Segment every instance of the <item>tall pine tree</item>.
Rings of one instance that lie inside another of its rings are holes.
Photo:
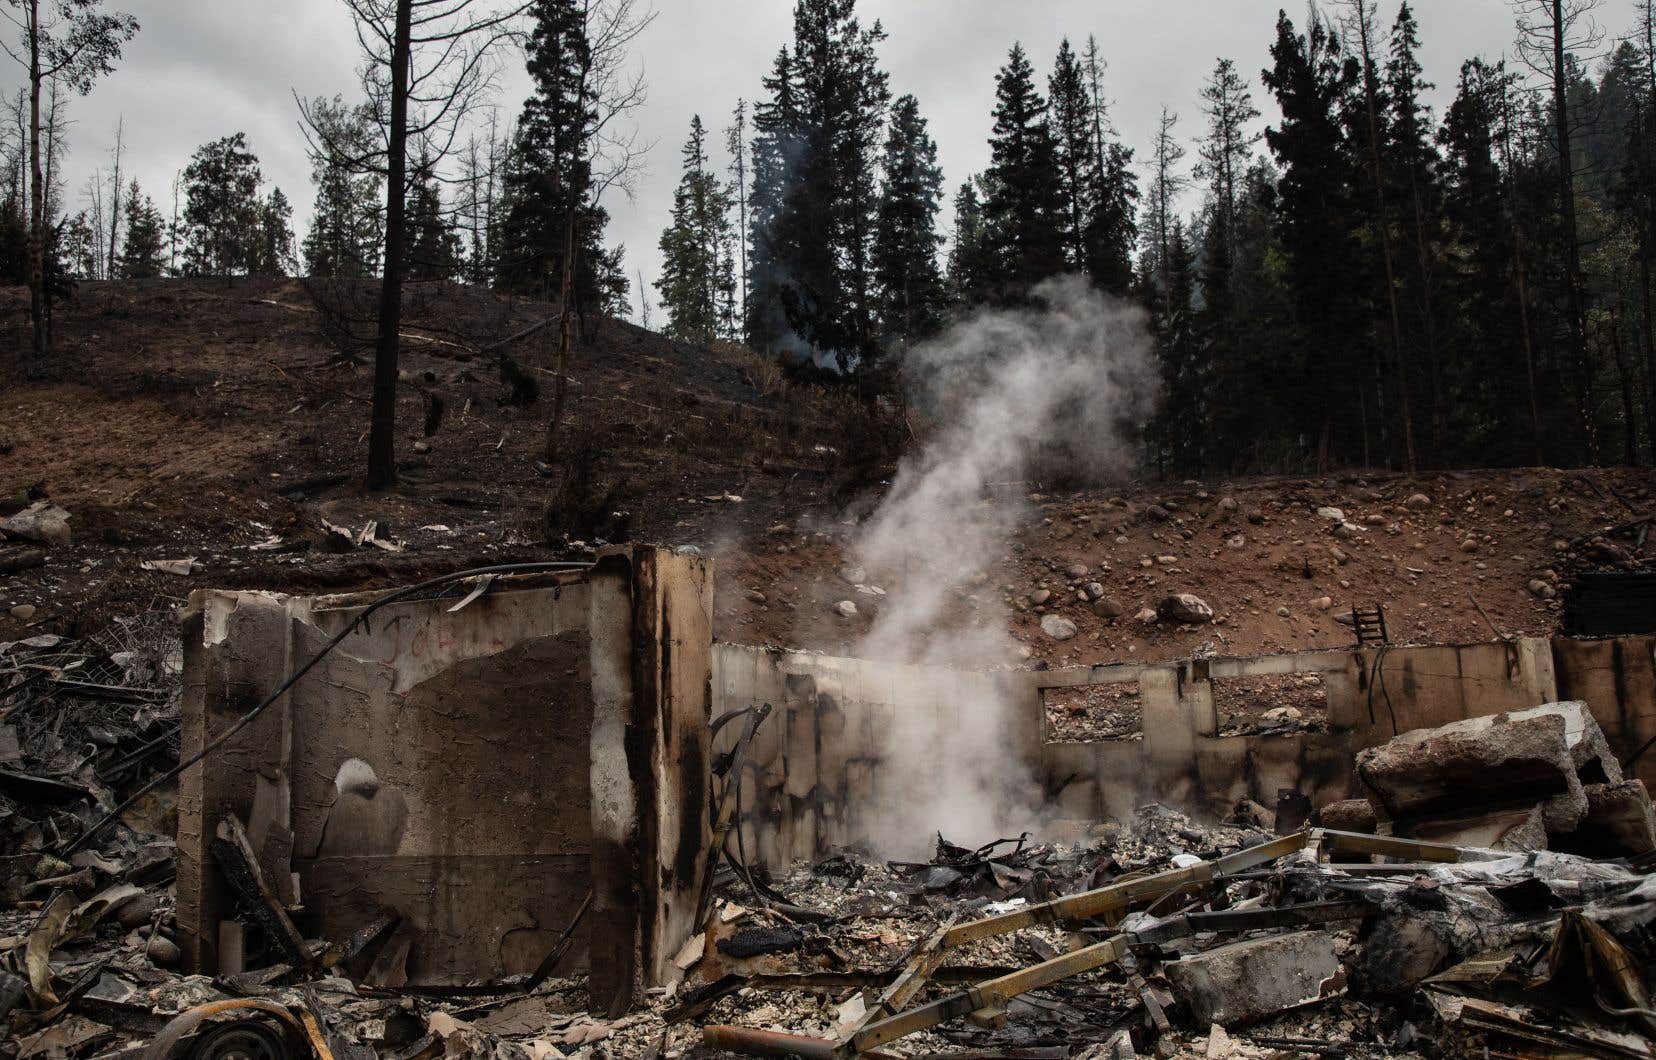
[[[1048,118],[1048,106],[1036,88],[1033,69],[1020,44],[1015,44],[998,74],[993,133],[990,140],[989,194],[983,205],[996,272],[993,294],[995,301],[1014,304],[1025,300],[1036,283],[1065,271],[1064,208],[1056,145]]]
[[[733,231],[729,216],[732,198],[708,163],[703,123],[698,114],[692,120],[689,136],[683,150],[683,174],[675,192],[671,223],[661,236],[662,273],[656,284],[668,318],[665,333],[680,339],[707,344],[726,333],[727,308],[734,299]]]
[[[627,285],[617,252],[604,249],[603,238],[608,212],[591,202],[593,138],[597,116],[587,83],[593,59],[583,0],[534,0],[529,10],[533,26],[526,48],[533,92],[523,105],[503,180],[503,221],[495,264],[497,284],[507,290],[554,299],[561,287],[571,213],[574,218],[574,279],[571,302],[579,313],[612,311]]]
[[[936,256],[942,240],[936,233],[936,218],[942,198],[942,172],[937,163],[937,149],[914,96],[906,94],[894,103],[882,168],[883,177],[877,229],[873,250],[874,275],[881,295],[880,318],[882,335],[887,342],[904,346],[935,333],[943,323],[947,300]]]

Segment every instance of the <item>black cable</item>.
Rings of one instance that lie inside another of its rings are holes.
[[[227,729],[209,742],[198,752],[169,771],[154,778],[92,825],[61,852],[64,857],[74,853],[144,796],[162,784],[174,779],[218,749],[284,694],[319,662],[330,653],[375,611],[391,603],[432,587],[467,578],[491,574],[524,573],[589,568],[592,563],[576,561],[536,561],[471,568],[438,576],[386,594],[367,606],[264,700],[243,715]]]

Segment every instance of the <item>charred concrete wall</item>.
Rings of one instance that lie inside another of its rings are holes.
[[[1597,640],[1558,638],[1553,641],[1554,662],[1560,698],[1585,700],[1623,764],[1656,736],[1656,634]],[[1642,780],[1648,788],[1656,788],[1656,749],[1644,751],[1625,771],[1629,777]]]
[[[930,711],[945,725],[962,722],[950,714],[992,686],[1007,705],[1018,731],[1007,742],[1007,763],[1023,765],[1060,816],[1089,820],[1125,816],[1145,801],[1158,800],[1203,814],[1222,815],[1245,796],[1272,807],[1281,789],[1299,789],[1320,805],[1353,794],[1352,759],[1359,748],[1383,743],[1395,733],[1566,698],[1584,698],[1623,757],[1656,731],[1655,637],[1595,642],[1530,638],[1486,644],[1335,650],[1249,658],[1222,658],[1033,671],[969,673],[721,644],[713,649],[717,712],[769,702],[779,713],[756,740],[742,781],[743,838],[747,848],[774,862],[810,855],[865,834],[859,808],[876,804],[891,719],[896,711]],[[1213,692],[1215,679],[1315,673],[1327,695],[1326,731],[1221,736]],[[1143,721],[1127,738],[1062,743],[1050,733],[1042,690],[1133,683]]]
[[[402,916],[409,981],[438,984],[497,978],[534,969],[574,917],[590,888],[594,897],[568,962],[591,963],[595,1001],[621,1003],[639,983],[657,980],[695,913],[710,835],[706,796],[711,572],[702,559],[641,549],[607,554],[589,571],[498,580],[486,593],[457,608],[458,592],[389,604],[358,629],[235,739],[181,778],[178,893],[181,940],[192,968],[216,972],[219,924],[232,913],[205,846],[221,816],[232,813],[245,821],[266,878],[304,909],[298,921],[308,936],[342,940],[386,909]],[[210,591],[194,593],[186,623],[183,753],[190,754],[260,700],[353,620],[374,594],[302,599],[272,594]]]

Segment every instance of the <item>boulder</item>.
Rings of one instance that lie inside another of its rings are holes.
[[[1074,622],[1057,614],[1048,613],[1042,616],[1040,624],[1043,631],[1050,637],[1056,640],[1062,641],[1070,639],[1076,635],[1077,628]]]
[[[1156,609],[1158,616],[1164,619],[1192,625],[1211,622],[1214,617],[1213,609],[1202,599],[1192,594],[1179,593],[1169,595],[1161,600]]]
[[[1109,595],[1100,595],[1094,600],[1091,609],[1096,616],[1106,619],[1114,619],[1124,614],[1124,607],[1119,601]]]

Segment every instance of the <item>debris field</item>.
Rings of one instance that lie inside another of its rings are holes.
[[[710,879],[702,925],[672,958],[674,973],[627,1012],[590,1012],[584,973],[550,976],[575,925],[536,971],[488,982],[433,986],[398,981],[389,917],[343,938],[305,938],[301,905],[278,900],[232,818],[212,850],[251,928],[241,972],[186,975],[175,936],[173,807],[163,788],[96,833],[101,816],[175,761],[181,664],[164,609],[83,642],[42,635],[0,646],[0,888],[0,1003],[10,1057],[191,1056],[571,1057],[874,1056],[985,1058],[1650,1055],[1656,1032],[1650,997],[1656,914],[1656,830],[1643,784],[1628,779],[1583,705],[1563,702],[1406,733],[1357,757],[1364,796],[1297,815],[1241,803],[1226,822],[1199,822],[1162,804],[1065,834],[1022,833],[969,849],[936,835],[931,858],[904,863],[851,847],[807,863],[763,865],[742,853],[722,782],[769,715],[754,711],[733,756],[714,763],[714,845],[725,854]]]

